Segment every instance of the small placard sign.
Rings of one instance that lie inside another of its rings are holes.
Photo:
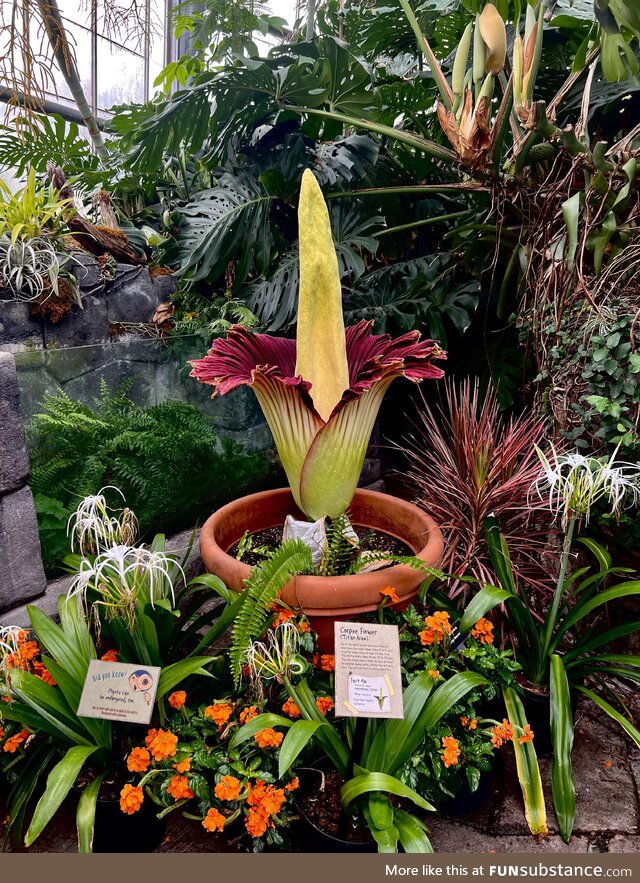
[[[153,666],[91,660],[85,681],[77,712],[78,716],[105,719],[140,724],[150,724],[161,668]]]
[[[351,622],[336,622],[334,626],[335,632],[335,716],[375,718],[403,718],[403,701],[400,662],[399,635],[398,626]]]

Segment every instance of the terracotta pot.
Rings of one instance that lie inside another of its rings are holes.
[[[319,636],[320,648],[328,652],[333,645],[333,621],[354,618],[359,614],[376,610],[381,600],[380,589],[393,585],[400,600],[397,609],[405,608],[415,596],[425,574],[406,565],[395,565],[376,571],[354,575],[333,577],[299,576],[291,580],[280,594],[286,605],[302,608]],[[221,508],[206,521],[200,535],[200,554],[207,570],[221,578],[228,587],[240,592],[252,568],[227,553],[247,531],[251,534],[276,526],[282,526],[288,513],[303,519],[289,489],[277,489],[243,497]],[[405,543],[426,565],[437,566],[443,551],[443,536],[433,519],[417,507],[396,497],[372,491],[357,490],[349,509],[352,523],[358,528],[382,531]]]

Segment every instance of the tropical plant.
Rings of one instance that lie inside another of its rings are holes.
[[[499,588],[491,586],[481,589],[472,602],[484,610],[501,603],[505,604],[510,628],[516,639],[516,657],[530,683],[537,689],[550,689],[553,756],[552,780],[554,800],[563,839],[569,841],[575,817],[575,795],[571,767],[573,717],[569,691],[570,687],[581,692],[618,723],[639,746],[640,733],[626,714],[626,705],[610,680],[635,683],[640,677],[640,661],[637,656],[612,651],[611,646],[619,637],[640,631],[640,623],[634,621],[597,631],[595,625],[597,617],[616,600],[640,594],[640,580],[629,579],[608,587],[608,578],[629,573],[629,569],[613,567],[611,557],[601,545],[586,537],[579,540],[595,557],[598,567],[595,572],[587,565],[568,575],[568,568],[576,525],[588,519],[592,508],[598,500],[605,499],[614,511],[620,510],[627,492],[635,502],[640,498],[636,468],[575,454],[554,459],[553,466],[543,457],[545,470],[538,487],[547,486],[550,506],[562,517],[565,534],[556,588],[551,604],[544,610],[537,609],[535,600],[514,575],[507,543],[494,519],[487,519],[487,540]],[[607,701],[583,683],[591,679],[619,708]],[[461,626],[469,625],[470,617],[466,612]]]
[[[304,175],[299,207],[300,285],[296,341],[254,334],[240,328],[232,329],[226,340],[215,341],[207,357],[192,362],[192,375],[222,394],[243,384],[253,387],[270,427],[296,503],[312,519],[339,515],[347,508],[355,492],[375,418],[384,393],[395,376],[406,376],[416,382],[428,377],[441,377],[443,372],[431,363],[444,354],[432,341],[420,342],[417,331],[392,342],[388,337],[373,337],[370,324],[363,322],[344,331],[340,279],[327,209],[320,188],[309,170]]]
[[[91,852],[97,799],[103,778],[123,765],[127,737],[115,732],[111,721],[77,716],[77,709],[90,661],[97,658],[97,651],[78,599],[62,597],[59,602],[60,625],[37,607],[27,607],[36,641],[27,642],[21,629],[5,629],[3,633],[1,693],[7,701],[2,705],[1,720],[17,722],[25,734],[20,745],[20,763],[12,769],[13,787],[9,796],[9,826],[16,838],[20,837],[27,813],[38,797],[24,840],[29,847],[42,833],[74,785],[80,773],[84,772],[91,780],[82,792],[76,817],[80,852]],[[212,657],[197,656],[166,667],[161,673],[155,700],[160,701],[187,677],[212,662]],[[33,674],[31,662],[33,658],[32,644],[36,653],[43,647],[42,670]],[[47,778],[44,792],[40,797],[38,787],[45,773]]]
[[[105,485],[116,484],[137,514],[143,537],[156,529],[167,533],[188,528],[243,487],[266,480],[268,465],[265,454],[245,453],[238,444],[223,438],[220,451],[214,421],[189,404],[174,401],[144,409],[136,405],[125,393],[131,383],[113,393],[103,381],[100,396],[93,408],[72,400],[64,393],[44,398],[42,413],[33,418],[29,428],[31,440],[31,486],[37,498],[59,501],[69,516],[81,498],[95,493]],[[48,521],[47,548],[59,547]],[[48,567],[55,565],[55,558],[47,560]]]
[[[514,568],[519,578],[529,585],[547,582],[539,557],[547,541],[551,518],[546,502],[531,495],[531,485],[539,475],[539,463],[534,446],[542,444],[545,434],[544,422],[528,414],[507,419],[501,416],[496,390],[491,386],[481,398],[478,381],[465,380],[459,387],[452,380],[445,384],[445,403],[438,414],[422,398],[412,421],[413,429],[400,448],[409,461],[408,478],[414,488],[418,504],[432,515],[445,533],[446,539],[442,569],[453,574],[451,589],[455,595],[467,584],[456,581],[455,576],[472,575],[480,581],[492,583],[495,577],[485,535],[485,523],[490,514],[497,518],[509,543]]]

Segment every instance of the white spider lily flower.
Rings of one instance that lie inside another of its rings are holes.
[[[8,626],[4,627],[0,627],[0,652],[3,656],[15,652],[17,649],[21,639],[25,633],[24,629],[17,626]]]
[[[268,632],[266,641],[258,641],[252,642],[247,652],[246,658],[252,681],[268,680],[275,679],[282,684],[283,678],[293,674],[300,674],[306,669],[306,663],[299,653],[299,635],[296,627],[291,622],[285,622]]]
[[[619,517],[623,509],[640,503],[640,467],[635,464],[616,460],[617,447],[609,459],[598,458],[577,453],[559,455],[551,445],[549,458],[536,446],[536,450],[542,466],[542,472],[534,486],[540,499],[546,498],[551,511],[560,517],[565,530],[571,518],[583,519],[588,523],[593,506],[601,500],[607,503],[611,514]]]
[[[114,490],[124,498],[123,494],[118,488],[111,486],[105,486],[96,494],[85,497],[68,520],[67,533],[71,540],[71,552],[75,551],[77,541],[78,551],[82,554],[96,554],[119,542],[122,531],[121,520],[110,514],[111,510],[106,501],[105,494],[106,490]],[[129,522],[125,526],[129,531]]]

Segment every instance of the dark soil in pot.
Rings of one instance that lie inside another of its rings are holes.
[[[148,853],[154,851],[162,841],[166,828],[165,820],[157,820],[156,812],[160,810],[146,798],[138,812],[128,815],[121,811],[119,801],[99,799],[96,806],[96,814],[93,853]]]
[[[397,556],[413,556],[414,552],[409,546],[397,538],[378,530],[354,525],[355,530],[359,537],[362,551],[370,551],[385,552]],[[252,546],[256,548],[264,547],[274,550],[282,543],[283,533],[283,526],[276,526],[251,534]],[[243,554],[241,561],[254,567],[264,561],[264,556],[249,550]],[[236,557],[239,549],[239,542],[228,550],[228,554]],[[359,553],[354,552],[354,560]]]
[[[342,812],[340,800],[340,789],[343,783],[341,776],[334,769],[327,772],[314,769],[299,772],[301,783],[300,796],[297,802],[301,817],[305,824],[304,846],[306,851],[314,852],[318,851],[340,853],[377,853],[377,847],[367,828],[353,825],[348,817]]]
[[[478,788],[472,792],[467,783],[456,796],[445,800],[438,804],[437,809],[448,816],[466,816],[482,809],[494,794],[494,771],[481,772]]]
[[[534,734],[534,746],[538,757],[550,757],[552,753],[552,747],[550,721],[550,693],[544,690],[536,689],[529,686],[523,685],[523,693],[522,700],[527,720]],[[570,689],[570,695],[572,714],[575,723],[577,707],[580,693],[574,689]]]

